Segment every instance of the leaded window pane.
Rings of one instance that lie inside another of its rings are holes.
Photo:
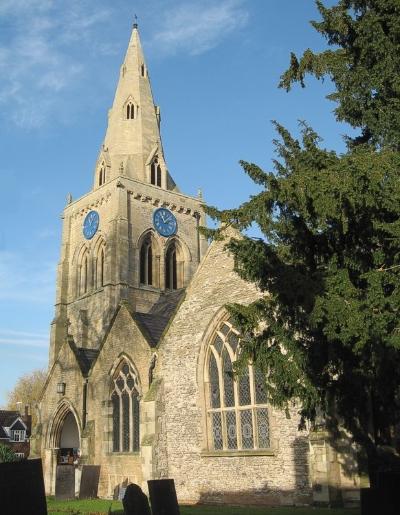
[[[237,449],[237,434],[236,419],[236,415],[235,411],[229,411],[225,413],[226,417],[226,423],[227,441],[228,449]]]
[[[255,400],[256,404],[266,404],[268,399],[267,400],[266,380],[264,375],[259,368],[254,367],[254,372],[255,394]]]
[[[250,405],[251,403],[250,381],[249,374],[249,370],[247,366],[246,369],[239,379],[239,403],[241,406],[246,405]]]
[[[119,397],[115,391],[112,395],[111,399],[113,411],[112,413],[113,429],[113,451],[117,453],[120,449],[120,434],[119,430],[120,426],[120,406]]]
[[[122,396],[122,451],[129,451],[130,436],[129,417],[129,396],[125,391]]]
[[[122,371],[125,376],[129,374],[129,367],[127,363],[125,363],[122,368]]]
[[[211,413],[212,431],[214,449],[219,450],[223,449],[222,425],[221,413],[219,412],[215,412],[217,413]]]
[[[269,423],[268,412],[267,408],[258,408],[256,411],[257,424],[258,442],[258,448],[270,448],[269,427]]]
[[[238,335],[236,333],[232,332],[229,335],[229,343],[234,353],[236,354],[237,346],[238,348],[239,339]]]
[[[230,407],[234,406],[235,402],[234,393],[234,384],[232,364],[228,351],[224,348],[222,356],[223,368],[224,392],[224,402],[226,407]]]
[[[125,384],[124,380],[120,375],[116,381],[116,384],[119,390],[122,391],[124,388]]]
[[[242,443],[242,449],[250,449],[254,448],[253,426],[252,415],[251,410],[244,410],[240,412],[241,431]]]
[[[131,390],[133,389],[135,385],[134,380],[132,377],[132,376],[129,375],[127,378],[126,383],[130,391]]]
[[[220,354],[222,349],[224,345],[223,340],[218,336],[216,336],[216,337],[213,344],[215,349],[216,349],[217,353]]]
[[[221,404],[220,401],[220,392],[219,379],[218,368],[216,360],[212,352],[210,355],[209,365],[210,399],[212,408],[219,408]]]
[[[132,413],[133,435],[133,451],[139,451],[140,440],[139,427],[139,402],[137,393],[136,390],[133,394],[132,399]]]
[[[231,329],[228,325],[224,324],[220,327],[219,331],[223,333],[222,334],[226,336],[230,330]]]

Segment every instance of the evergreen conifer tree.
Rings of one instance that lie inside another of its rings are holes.
[[[348,151],[343,155],[321,148],[320,137],[308,126],[302,123],[300,139],[296,139],[281,125],[275,123],[279,138],[275,143],[278,157],[274,162],[275,171],[265,172],[253,163],[241,162],[244,170],[254,182],[261,186],[261,191],[237,208],[223,211],[208,206],[208,213],[221,222],[221,229],[208,232],[214,238],[221,236],[227,225],[243,231],[253,223],[257,223],[265,238],[256,239],[245,236],[231,239],[226,247],[234,254],[236,272],[246,280],[256,283],[264,295],[250,306],[232,305],[228,308],[244,334],[238,368],[249,360],[266,372],[270,402],[286,410],[293,401],[298,401],[303,421],[314,420],[321,409],[332,430],[345,427],[366,453],[371,484],[375,482],[377,468],[389,458],[385,447],[393,444],[393,429],[399,421],[400,407],[400,111],[400,6],[399,0],[340,0],[330,9],[316,2],[323,21],[311,23],[334,48],[317,54],[308,49],[300,59],[292,54],[290,67],[282,76],[280,86],[289,89],[296,80],[304,85],[305,74],[331,78],[336,90],[328,98],[337,102],[336,117],[360,130],[358,137],[348,138]]]

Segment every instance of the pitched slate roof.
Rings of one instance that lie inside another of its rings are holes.
[[[16,419],[17,418],[21,416],[19,412],[20,411],[6,410],[0,410],[0,426],[3,427],[10,427],[12,424]]]
[[[134,319],[138,322],[145,333],[147,337],[149,345],[153,348],[157,345],[163,333],[174,313],[176,308],[184,294],[184,290],[178,290],[164,294],[148,313],[135,312],[133,315]]]
[[[18,421],[16,424],[17,418],[21,418],[26,426],[27,430],[27,435],[30,436],[31,424],[31,418],[30,414],[27,418],[21,415],[19,411],[9,410],[0,410],[0,438],[9,438],[5,432],[3,428],[5,427],[9,427],[13,426],[13,429],[20,429],[24,430],[26,428]]]
[[[147,313],[138,313],[138,312],[134,314],[134,318],[139,324],[144,331],[147,337],[150,347],[155,348],[163,332],[169,321],[169,317],[164,317]]]
[[[100,350],[95,349],[81,348],[76,348],[76,352],[75,352],[78,363],[81,369],[83,375],[86,376],[95,360],[96,360]]]

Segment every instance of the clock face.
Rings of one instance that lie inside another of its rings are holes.
[[[173,235],[177,232],[177,221],[175,217],[172,212],[165,208],[160,208],[155,210],[153,214],[153,223],[155,228],[160,235],[167,237]]]
[[[94,236],[97,231],[99,224],[99,214],[95,211],[90,211],[86,216],[83,225],[83,234],[86,239],[90,239]]]

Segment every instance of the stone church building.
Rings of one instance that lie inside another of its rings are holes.
[[[63,213],[61,257],[58,265],[55,316],[51,326],[49,373],[38,409],[39,421],[35,434],[36,453],[42,455],[47,493],[54,494],[56,466],[74,463],[77,479],[83,464],[100,465],[99,496],[116,497],[120,489],[129,482],[138,483],[145,491],[147,479],[174,478],[180,503],[212,502],[250,504],[290,504],[329,500],[332,491],[356,486],[356,479],[343,474],[338,456],[327,444],[323,433],[313,437],[298,430],[298,416],[295,407],[290,418],[269,405],[260,373],[250,365],[246,374],[237,380],[230,374],[241,339],[223,306],[229,302],[251,303],[259,294],[254,286],[242,281],[233,271],[233,260],[224,249],[224,242],[209,243],[197,230],[205,221],[201,198],[187,196],[179,190],[168,170],[160,136],[160,109],[154,104],[147,68],[135,24],[121,69],[113,104],[108,114],[108,128],[96,162],[92,189],[78,200],[69,199]]]

